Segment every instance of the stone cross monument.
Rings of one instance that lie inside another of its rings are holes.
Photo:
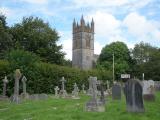
[[[74,85],[74,90],[72,92],[72,98],[75,99],[79,99],[79,94],[78,96],[79,90],[79,89],[76,83]]]
[[[6,97],[6,93],[7,89],[6,87],[8,86],[6,86],[8,82],[7,76],[5,76],[5,78],[3,80],[3,97]]]
[[[63,83],[62,84],[60,92],[60,96],[63,98],[67,97],[67,93],[65,89],[65,85],[64,84],[66,81],[63,76],[61,80],[59,80]]]
[[[82,86],[82,91],[85,95],[86,92],[85,89],[85,85],[83,83]]]
[[[57,86],[54,88],[55,92],[55,97],[58,97],[58,91],[60,90],[58,86]]]
[[[26,84],[27,78],[24,76],[23,75],[21,82],[22,80],[23,86],[23,94],[22,92],[21,96],[23,99],[28,99],[29,97],[29,95],[26,91]]]
[[[23,93],[26,94],[26,82],[27,80],[25,76],[24,75],[22,79],[23,87]]]
[[[20,101],[19,96],[19,81],[21,77],[22,73],[21,75],[20,69],[16,69],[14,77],[15,77],[14,91],[14,93],[11,101],[17,103],[21,102]]]

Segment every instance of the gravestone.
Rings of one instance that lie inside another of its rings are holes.
[[[83,83],[82,88],[82,93],[86,94],[84,93],[86,93],[85,86]]]
[[[29,96],[29,99],[32,100],[44,100],[48,99],[48,95],[43,93],[41,94],[33,94]]]
[[[107,79],[106,83],[107,81],[107,89],[111,88],[109,86],[109,81]]]
[[[67,93],[65,89],[65,85],[64,84],[66,81],[63,76],[61,80],[59,80],[63,83],[62,84],[60,92],[60,97],[65,98],[67,97]]]
[[[105,99],[104,89],[104,85],[103,82],[100,82],[99,86],[100,88],[100,101],[103,102],[101,103],[105,105],[106,100]]]
[[[113,85],[112,88],[112,99],[115,100],[121,100],[121,86],[117,83]]]
[[[125,84],[124,91],[126,99],[127,111],[130,112],[144,112],[144,106],[143,102],[142,91],[143,89],[141,84],[139,80],[131,79],[132,80],[128,80]]]
[[[144,100],[149,101],[155,101],[155,92],[154,81],[152,80],[147,80],[149,81],[144,80],[143,83],[143,96]]]
[[[79,93],[79,89],[76,83],[74,85],[74,90],[72,92],[72,98],[75,99],[80,99],[78,93]]]
[[[91,75],[88,79],[89,85],[89,89],[87,91],[87,95],[92,95],[93,93],[92,94],[93,90],[92,85],[92,81],[93,77]]]
[[[24,76],[23,75],[21,82],[22,80],[23,86],[23,93],[21,94],[21,98],[24,99],[29,99],[29,95],[26,91],[26,84],[27,78]]]
[[[160,81],[154,81],[155,83],[155,89],[156,91],[160,91]]]
[[[6,96],[7,86],[8,80],[6,75],[5,78],[3,80],[3,92],[1,96],[0,95],[0,100],[8,100],[8,97]]]
[[[16,69],[14,77],[15,77],[14,91],[14,93],[12,97],[11,98],[11,102],[18,103],[20,102],[19,91],[19,81],[21,77],[21,74],[20,69]]]
[[[59,97],[58,91],[60,90],[58,86],[57,86],[54,88],[55,92],[55,97]]]
[[[3,80],[3,96],[6,97],[7,97],[6,95],[7,87],[8,80],[6,75],[5,78]]]
[[[91,82],[92,81],[90,84],[90,87],[92,87],[92,98],[86,103],[85,107],[86,111],[93,111],[104,112],[105,111],[105,107],[104,104],[99,100],[101,99],[98,99],[97,87],[98,81],[97,82],[97,77],[92,77],[91,80],[92,78]]]

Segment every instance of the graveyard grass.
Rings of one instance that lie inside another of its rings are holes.
[[[81,99],[77,100],[69,99],[63,99],[50,97],[48,100],[30,101],[26,101],[20,104],[15,104],[7,102],[4,102],[0,101],[0,120],[156,120],[160,119],[160,92],[156,92],[156,101],[154,102],[145,102],[145,113],[130,113],[126,112],[125,98],[124,98],[120,101],[114,100],[114,101],[110,98],[107,99],[106,110],[106,111],[101,113],[97,112],[86,112],[85,113],[84,108],[86,101],[88,101],[89,97],[87,96],[81,95]]]

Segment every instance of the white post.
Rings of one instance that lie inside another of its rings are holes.
[[[143,81],[144,79],[144,72],[142,75]]]
[[[113,84],[114,82],[114,52],[113,54]]]

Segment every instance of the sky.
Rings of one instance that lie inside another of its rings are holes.
[[[95,24],[95,43],[94,41],[95,51],[94,49],[95,54],[100,54],[101,50],[106,44],[110,44],[111,42],[120,41],[125,42],[129,48],[133,48],[135,44],[140,43],[141,41],[149,43],[156,47],[160,47],[160,0],[0,0],[0,13],[6,14],[8,26],[12,26],[16,23],[21,22],[23,17],[34,16],[42,18],[44,21],[49,23],[51,27],[56,29],[60,36],[60,41],[56,44],[62,44],[63,50],[66,54],[65,58],[72,60],[72,25],[74,17],[78,23],[82,15],[83,15],[86,22],[91,22],[93,17]]]

